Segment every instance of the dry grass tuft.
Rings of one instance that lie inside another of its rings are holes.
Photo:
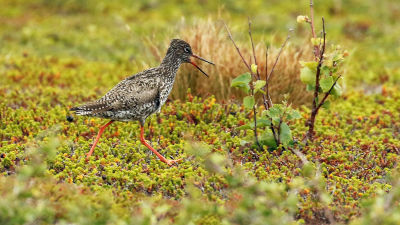
[[[208,79],[191,65],[187,64],[182,66],[177,76],[174,88],[170,96],[174,99],[184,99],[187,93],[187,89],[191,88],[193,95],[205,97],[206,96],[215,95],[218,100],[227,100],[233,98],[241,98],[244,94],[230,87],[231,80],[237,76],[247,71],[230,40],[227,38],[227,34],[221,22],[214,22],[211,20],[197,22],[194,26],[183,26],[179,28],[177,37],[187,41],[192,47],[194,53],[215,63],[217,66],[212,66],[206,63],[199,61],[199,66],[211,76]],[[301,48],[293,46],[289,42],[281,55],[278,63],[270,80],[270,89],[273,102],[277,103],[282,100],[284,94],[290,94],[289,101],[296,105],[304,104],[311,101],[311,95],[306,90],[306,86],[299,80],[300,68],[299,61],[304,60],[311,57],[310,52],[312,52],[309,46]],[[265,70],[265,54],[266,48],[264,44],[259,43],[255,45],[260,72]],[[269,57],[268,68],[271,69],[281,46],[271,46],[269,50]],[[248,58],[251,56],[251,49],[249,43],[243,43],[237,42],[244,56]],[[152,54],[158,58],[164,56],[154,48],[152,48]],[[262,77],[265,78],[265,73],[263,72]]]

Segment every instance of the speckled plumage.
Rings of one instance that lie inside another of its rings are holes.
[[[157,67],[148,69],[124,79],[101,98],[97,100],[78,107],[71,108],[77,115],[81,115],[105,118],[118,121],[133,121],[138,120],[143,125],[146,118],[152,114],[160,110],[161,106],[165,103],[172,89],[175,79],[176,73],[182,63],[186,62],[190,62],[191,49],[189,44],[179,39],[173,39],[166,55],[161,64]],[[189,47],[190,51],[187,53],[182,50]]]

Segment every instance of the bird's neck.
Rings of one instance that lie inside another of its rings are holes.
[[[166,76],[171,76],[175,77],[177,71],[182,63],[180,59],[176,57],[170,56],[167,54],[165,58],[163,60],[160,65],[160,69],[161,67],[165,73]]]

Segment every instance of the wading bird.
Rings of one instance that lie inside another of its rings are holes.
[[[181,64],[186,63],[190,63],[208,77],[208,75],[199,67],[195,63],[192,59],[196,58],[213,65],[213,63],[193,54],[191,47],[187,42],[179,39],[173,39],[167,51],[166,55],[158,67],[148,69],[124,79],[108,92],[101,98],[95,101],[76,107],[69,109],[75,112],[76,115],[80,115],[110,119],[110,121],[101,127],[93,144],[90,150],[87,154],[87,160],[91,156],[101,135],[108,126],[115,121],[139,121],[141,129],[140,134],[141,143],[151,150],[161,161],[171,165],[183,159],[172,160],[166,159],[146,142],[144,138],[144,127],[146,118],[156,112],[159,112],[161,108],[166,101],[168,96],[172,90],[176,74]]]

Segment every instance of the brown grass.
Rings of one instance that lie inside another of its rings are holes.
[[[239,91],[230,87],[231,80],[237,76],[247,71],[230,40],[227,38],[227,34],[223,26],[222,22],[215,22],[211,20],[197,22],[194,26],[183,26],[179,28],[177,37],[187,41],[192,47],[194,53],[215,63],[216,67],[203,62],[198,62],[199,66],[211,76],[207,78],[189,64],[182,66],[177,76],[174,88],[171,94],[171,98],[176,99],[184,99],[187,93],[187,89],[191,88],[193,95],[204,97],[214,95],[219,101],[234,98],[240,98],[244,95]],[[281,55],[278,63],[270,80],[270,90],[273,102],[276,103],[281,102],[284,94],[289,94],[289,101],[296,105],[305,104],[311,102],[311,95],[306,91],[305,86],[299,79],[300,66],[299,61],[303,61],[311,58],[311,47],[298,47],[292,46],[289,42]],[[256,43],[255,47],[260,71],[266,71],[265,70],[265,54],[266,48],[264,44]],[[279,50],[280,46],[271,46],[269,50],[269,57],[268,68],[271,69]],[[251,49],[249,43],[245,43],[237,42],[246,59],[249,59],[251,55]],[[152,51],[154,56],[160,59],[163,55],[159,53],[153,45]],[[265,78],[265,73],[263,72],[261,77]]]

